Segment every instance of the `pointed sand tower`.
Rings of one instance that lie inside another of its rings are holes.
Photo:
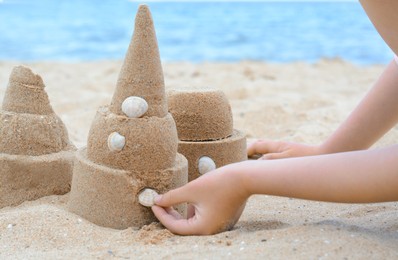
[[[69,140],[67,130],[61,120],[54,112],[49,101],[42,78],[34,74],[28,67],[18,66],[12,70],[0,113],[0,207],[17,205],[27,200],[33,200],[45,196],[55,194],[63,194],[69,192],[72,175],[73,161],[75,148]]]
[[[178,139],[175,122],[167,108],[163,75],[154,27],[149,9],[146,5],[141,5],[136,16],[134,33],[123,64],[117,83],[116,89],[110,106],[99,108],[91,127],[89,134],[87,148],[79,151],[76,159],[69,204],[69,210],[79,215],[98,225],[119,229],[123,229],[131,226],[140,227],[156,220],[150,208],[140,205],[138,199],[141,192],[147,188],[163,193],[171,189],[184,185],[187,181],[188,166],[185,157],[177,152]]]

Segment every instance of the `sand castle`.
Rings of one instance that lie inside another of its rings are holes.
[[[0,114],[1,127],[0,132],[0,207],[15,205],[26,200],[32,200],[49,194],[63,194],[70,190],[71,178],[72,183],[68,206],[69,210],[98,225],[119,229],[130,227],[140,227],[156,220],[150,208],[157,193],[163,193],[180,186],[218,167],[247,159],[246,154],[246,139],[242,133],[234,129],[230,105],[224,93],[216,90],[184,91],[173,91],[169,93],[170,113],[168,108],[163,75],[154,27],[151,15],[147,6],[141,5],[136,16],[134,33],[121,69],[111,105],[99,108],[91,126],[86,147],[76,152],[75,147],[70,143],[65,126],[51,108],[42,79],[27,68],[20,66],[13,70]],[[178,208],[181,213],[185,214],[185,208],[183,204]],[[188,162],[184,155],[189,159],[189,176],[188,173]]]
[[[148,206],[153,205],[153,197],[156,192],[162,193],[187,183],[188,175],[188,167],[186,158],[177,152],[178,139],[176,126],[173,118],[168,111],[163,74],[154,27],[151,15],[147,6],[141,4],[136,16],[134,33],[123,64],[117,83],[116,89],[110,106],[99,108],[91,127],[88,139],[87,148],[77,151],[69,205],[71,211],[98,225],[119,229],[130,227],[139,227],[157,220]]]
[[[243,133],[233,128],[233,119],[230,105],[227,98],[223,92],[215,89],[203,89],[199,90],[193,89],[189,90],[172,90],[168,92],[169,111],[173,116],[176,122],[179,137],[178,152],[182,154],[188,159],[189,165],[189,182],[204,174],[219,167],[232,163],[247,160],[246,145],[246,139]]]
[[[7,206],[15,206],[27,200],[33,200],[48,195],[69,193],[72,176],[73,162],[75,148],[69,140],[67,130],[61,120],[54,112],[49,101],[42,78],[38,75],[33,74],[29,68],[18,66],[12,70],[0,113],[0,208]]]

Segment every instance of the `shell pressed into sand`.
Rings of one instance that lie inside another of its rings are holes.
[[[123,101],[122,105],[122,109],[123,113],[127,115],[130,118],[139,118],[141,117],[147,112],[148,108],[148,104],[145,99],[135,96],[130,96]]]
[[[108,138],[108,146],[111,151],[120,151],[124,148],[125,144],[125,137],[116,132],[114,132],[110,134]]]
[[[205,174],[208,172],[212,171],[216,169],[216,165],[214,161],[209,157],[205,156],[204,156],[200,158],[198,162],[198,170],[201,175]]]
[[[151,207],[155,204],[154,201],[155,197],[159,194],[154,190],[149,188],[147,188],[145,189],[139,193],[138,198],[139,203],[144,206],[147,207]]]

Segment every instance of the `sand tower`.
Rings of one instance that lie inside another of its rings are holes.
[[[45,196],[55,194],[63,194],[69,192],[72,177],[73,161],[75,148],[69,140],[67,130],[61,120],[54,112],[49,101],[42,78],[34,74],[29,68],[18,66],[12,70],[0,113],[0,207],[17,205],[27,200],[33,200]]]
[[[94,223],[98,225],[119,229],[123,229],[132,226],[139,227],[157,220],[150,209],[139,204],[139,198],[153,194],[147,191],[153,190],[162,193],[187,183],[188,173],[188,167],[186,158],[177,152],[178,139],[176,127],[173,117],[169,114],[165,94],[164,80],[153,22],[148,6],[141,5],[136,16],[134,33],[123,64],[117,83],[116,89],[110,106],[99,108],[91,127],[89,134],[87,148],[77,152],[69,204],[69,209]],[[152,202],[147,203],[140,201],[148,207]]]
[[[233,119],[230,105],[224,93],[221,91],[213,89],[182,89],[180,90],[172,90],[168,92],[169,111],[173,116],[176,122],[179,140],[178,152],[182,154],[188,159],[189,165],[189,181],[192,181],[201,175],[224,165],[245,160],[247,160],[246,145],[246,139],[244,134],[237,130],[233,129]]]

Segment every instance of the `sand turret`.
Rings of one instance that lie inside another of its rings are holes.
[[[45,91],[45,86],[42,79],[39,75],[35,75],[29,68],[22,66],[18,66],[13,69],[9,79],[9,85],[6,91],[2,106],[3,110],[11,112],[20,113],[37,114],[46,115],[54,113],[49,101],[47,93]]]
[[[27,67],[19,66],[14,68],[10,76],[8,85],[0,112],[0,178],[1,182],[0,197],[0,208],[5,206],[16,205],[26,200],[32,200],[44,196],[54,194],[63,194],[69,191],[72,177],[73,155],[75,148],[69,140],[67,130],[60,118],[54,112],[49,101],[42,78],[34,73]]]
[[[244,134],[238,130],[233,129],[233,120],[231,108],[228,100],[223,92],[215,89],[207,88],[201,89],[184,89],[172,90],[168,92],[169,111],[173,116],[177,125],[179,141],[178,152],[182,154],[188,159],[189,165],[189,182],[208,172],[225,165],[236,162],[242,161],[247,159],[246,148],[246,138]]]
[[[136,16],[134,33],[122,67],[111,104],[99,109],[93,121],[89,134],[87,148],[79,151],[76,159],[69,205],[70,210],[99,225],[113,228],[122,229],[132,226],[139,227],[157,220],[150,209],[139,204],[139,198],[148,196],[139,196],[142,191],[148,188],[154,191],[162,193],[187,183],[188,173],[187,159],[177,152],[178,139],[176,126],[174,120],[168,110],[165,94],[164,81],[155,32],[151,15],[148,6],[141,5]]]
[[[149,106],[146,116],[152,116],[163,117],[168,114],[165,93],[164,79],[159,52],[155,30],[151,14],[149,9],[146,5],[141,5],[136,16],[134,33],[118,78],[117,84],[110,108],[111,112],[116,114],[123,115],[121,108],[124,100],[130,96],[138,96],[145,99]]]

